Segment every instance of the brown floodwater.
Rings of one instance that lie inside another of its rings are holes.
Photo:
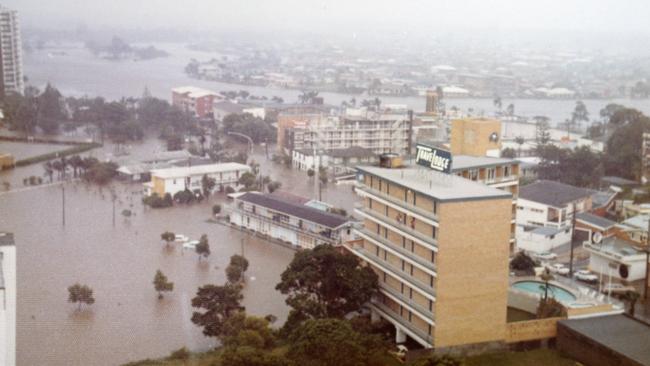
[[[117,193],[115,227],[112,219],[113,207],[108,186],[102,189],[79,182],[65,183],[66,226],[62,226],[62,186],[41,187],[9,193],[0,193],[0,230],[14,231],[17,249],[17,365],[114,365],[145,358],[162,357],[183,346],[195,351],[206,350],[216,345],[215,340],[203,336],[200,329],[189,321],[192,313],[191,300],[199,286],[210,283],[220,284],[225,281],[224,271],[231,255],[240,253],[243,239],[244,253],[251,263],[247,272],[248,282],[244,291],[244,303],[249,313],[259,315],[274,314],[278,319],[276,325],[281,325],[289,312],[283,296],[274,289],[280,275],[293,256],[292,250],[208,221],[212,204],[225,201],[223,196],[213,196],[209,202],[157,210],[142,207],[139,184],[117,184],[113,186]],[[298,194],[313,196],[313,181],[307,178],[306,174],[266,161],[262,149],[257,147],[254,158],[262,164],[262,171],[281,181],[284,188]],[[177,245],[167,250],[159,235],[167,230],[186,235],[195,240],[205,232],[208,236],[212,253],[208,260],[199,261],[196,254]],[[67,287],[76,282],[87,284],[94,289],[95,304],[77,312],[77,306],[67,302]],[[351,210],[355,200],[350,187],[330,185],[323,189],[323,201]],[[161,269],[175,284],[174,290],[159,302],[152,283],[156,269]],[[21,177],[41,173],[43,169],[36,165],[0,173],[0,180],[20,181]],[[148,150],[159,142],[148,141],[132,150]],[[136,214],[128,219],[120,215],[125,208]],[[92,153],[97,154],[111,150],[108,146]]]

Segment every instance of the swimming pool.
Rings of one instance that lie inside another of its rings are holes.
[[[570,292],[560,287],[550,284],[548,286],[548,296],[553,297],[560,302],[567,303],[573,302],[578,298]],[[513,284],[512,286],[513,288],[543,296],[544,292],[544,282],[538,281],[521,281]]]

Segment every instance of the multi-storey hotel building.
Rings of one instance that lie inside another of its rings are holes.
[[[371,302],[373,317],[380,316],[396,326],[396,342],[404,342],[408,336],[425,347],[444,348],[472,344],[502,342],[505,338],[508,280],[508,267],[509,247],[505,245],[511,238],[512,194],[454,175],[443,174],[424,168],[411,167],[394,169],[378,167],[358,167],[357,193],[363,197],[363,205],[354,211],[364,220],[363,229],[358,230],[359,240],[348,242],[346,247],[374,270],[379,277],[380,292]]]

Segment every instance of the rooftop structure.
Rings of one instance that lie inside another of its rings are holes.
[[[211,116],[213,112],[213,104],[216,99],[221,99],[220,95],[215,92],[208,90],[191,86],[172,88],[172,105],[176,106],[186,111],[199,118],[205,118]]]
[[[586,199],[592,196],[592,191],[587,189],[576,187],[558,182],[546,180],[540,180],[522,187],[520,190],[519,197],[523,199],[559,208],[563,208],[570,203]]]
[[[501,149],[501,123],[499,120],[483,118],[470,118],[466,119],[452,120],[450,145],[452,154],[457,155],[484,156],[499,156]]]

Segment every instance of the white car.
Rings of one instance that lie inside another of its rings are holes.
[[[557,254],[550,252],[543,252],[541,253],[537,253],[533,254],[534,257],[541,260],[545,260],[548,261],[553,260],[557,258]]]
[[[193,240],[183,243],[183,249],[195,249],[199,242],[198,240]]]
[[[565,276],[569,274],[569,268],[562,264],[557,263],[547,267],[551,273],[554,273]]]
[[[587,270],[580,270],[575,273],[574,276],[577,279],[586,282],[597,282],[598,280],[598,276],[594,274]]]
[[[175,236],[175,240],[173,241],[177,242],[184,243],[189,241],[189,238],[187,236],[180,234],[176,234]]]

